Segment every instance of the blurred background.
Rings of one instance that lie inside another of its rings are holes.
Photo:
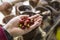
[[[4,16],[0,11],[0,24],[1,24],[5,25],[4,24],[2,21],[4,17]],[[4,2],[10,2],[14,0],[0,0],[0,5]],[[13,6],[13,10],[12,13],[15,14],[15,10]]]
[[[41,25],[41,27],[43,31],[46,32],[48,35],[49,36],[47,39],[49,39],[52,38],[53,39],[53,37],[55,37],[56,36],[60,40],[59,38],[60,38],[60,36],[59,36],[60,34],[59,33],[60,33],[60,29],[58,29],[60,27],[60,23],[59,23],[59,26],[56,26],[54,29],[54,26],[56,25],[56,21],[58,21],[58,19],[60,19],[60,17],[58,18],[59,17],[54,15],[52,16],[52,15],[49,16],[44,16],[44,15],[42,15],[44,17],[44,19]],[[49,9],[50,8],[49,6],[47,7],[46,8],[47,8],[46,10],[44,10],[42,11],[43,14],[44,12],[46,13],[49,13],[49,12],[45,12],[47,10],[47,11],[50,11],[50,14],[54,14],[55,12],[54,10],[56,10],[57,12],[56,12],[56,15],[58,13],[58,10],[57,10],[54,8],[55,4],[51,4],[52,6],[51,6],[54,9],[53,12],[51,12],[52,9]],[[16,15],[16,13],[20,13],[20,12],[16,11],[18,6],[19,6],[20,4],[19,5],[18,4],[14,6],[11,14]],[[6,25],[2,22],[3,21],[4,15],[0,12],[0,24]],[[11,2],[16,0],[0,0],[0,6],[3,2]],[[40,0],[41,1],[41,4],[45,2],[44,0]],[[23,4],[25,4],[28,5],[28,2],[24,2]],[[50,31],[50,28],[53,28],[53,31]],[[29,34],[27,35],[27,37],[26,38],[29,37],[28,35],[33,36]],[[48,34],[49,32],[50,31],[52,33]],[[57,0],[58,2],[60,2],[60,0]],[[41,8],[43,9],[45,8],[45,5],[44,8],[40,7]],[[20,39],[20,37],[18,37],[18,40]],[[56,34],[55,34],[55,30],[56,30]],[[40,36],[44,34],[40,34]],[[47,10],[48,8],[49,10]],[[56,18],[57,20],[55,20]],[[56,27],[58,27],[58,28],[56,28]],[[41,31],[39,30],[39,32]],[[58,5],[55,5],[58,6]],[[41,9],[38,9],[41,10]],[[55,24],[55,25],[52,25]],[[17,12],[15,13],[15,12]],[[60,14],[60,12],[59,13]],[[36,32],[38,32],[36,31]],[[34,33],[34,34],[36,34]],[[49,38],[49,37],[51,37]],[[53,0],[54,1],[54,0]],[[48,2],[49,3],[49,2]],[[53,2],[54,3],[54,2]],[[59,4],[60,5],[60,4]],[[60,7],[60,6],[59,7]],[[60,16],[60,15],[59,15]],[[57,19],[58,18],[58,19]],[[53,22],[52,22],[53,21]],[[56,28],[56,29],[55,29]],[[58,29],[58,30],[57,29]],[[31,33],[32,34],[32,33]],[[54,34],[54,35],[53,34]]]

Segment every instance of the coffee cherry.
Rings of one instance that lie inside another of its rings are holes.
[[[29,20],[24,21],[27,23],[28,23],[31,21]]]
[[[29,24],[30,22],[30,20],[26,20],[24,24],[25,25]]]
[[[22,24],[20,24],[19,27],[22,27]]]
[[[27,20],[32,20],[29,18],[27,18]]]
[[[20,28],[24,29],[27,27],[23,26]]]
[[[24,23],[24,20],[20,20],[19,24],[20,23]]]
[[[28,18],[29,17],[25,17],[23,18],[27,20]]]
[[[27,28],[31,27],[30,26],[30,24],[27,24]]]
[[[34,20],[32,19],[31,18],[30,25],[34,24]]]
[[[24,20],[24,21],[28,19],[28,17],[23,17],[22,20]]]

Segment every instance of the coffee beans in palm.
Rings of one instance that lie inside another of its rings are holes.
[[[30,26],[34,24],[34,19],[30,19],[30,18],[25,17],[23,18],[19,21],[19,23],[18,27],[22,28],[20,29],[25,29],[30,27]]]

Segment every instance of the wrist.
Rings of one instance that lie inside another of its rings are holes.
[[[5,29],[3,30],[6,30],[12,37],[11,31],[6,24],[3,28]]]
[[[4,31],[8,39],[9,40],[13,40],[13,36],[11,36],[5,29]]]

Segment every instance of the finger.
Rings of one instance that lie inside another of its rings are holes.
[[[33,20],[36,21],[39,19],[43,20],[42,19],[42,16],[40,16],[36,18]]]
[[[37,14],[35,15],[30,17],[30,19],[34,19],[40,16],[41,15]]]
[[[43,19],[39,19],[35,22],[39,22],[40,25],[42,21],[42,20]]]
[[[34,25],[30,26],[30,28],[28,30],[29,32],[33,30],[38,27],[39,23],[40,22],[36,22]]]
[[[39,26],[41,23],[40,24],[40,19],[38,20],[31,26],[30,26],[29,30],[32,30]]]

